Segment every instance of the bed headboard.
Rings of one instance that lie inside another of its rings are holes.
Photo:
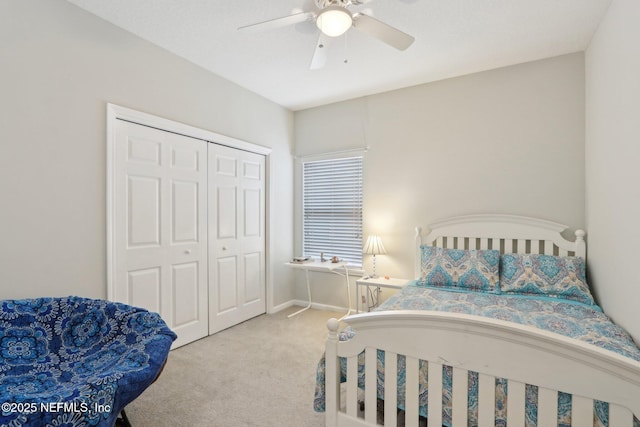
[[[586,260],[585,230],[575,230],[576,241],[566,240],[561,234],[568,226],[550,221],[528,217],[512,215],[487,214],[454,217],[438,221],[429,225],[428,235],[423,236],[421,227],[416,228],[416,244],[415,277],[420,277],[421,258],[419,246],[424,245],[458,249],[498,249],[502,253],[528,253],[567,256],[579,256]]]

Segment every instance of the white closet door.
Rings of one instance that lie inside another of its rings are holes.
[[[118,120],[116,126],[115,151],[114,228],[115,270],[113,293],[115,300],[159,313],[169,326],[178,336],[174,348],[206,336],[208,331],[207,288],[207,232],[206,197],[207,173],[206,142],[199,140],[124,121]]]
[[[265,283],[265,156],[214,144],[209,144],[209,179],[208,183],[209,223],[209,332],[212,334],[266,312]]]

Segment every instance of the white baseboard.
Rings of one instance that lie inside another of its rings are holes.
[[[291,300],[285,303],[272,307],[270,311],[269,309],[269,314],[273,314],[293,306],[297,304],[295,300]]]
[[[271,313],[275,313],[293,306],[297,306],[304,307],[309,303],[307,301],[299,300],[291,300],[284,303],[273,307]],[[311,308],[324,311],[347,312],[347,308],[324,304],[316,303],[312,303]]]

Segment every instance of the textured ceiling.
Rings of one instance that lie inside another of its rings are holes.
[[[398,51],[351,28],[346,35],[335,39],[328,51],[328,61],[323,69],[311,71],[309,67],[319,32],[312,21],[257,33],[236,31],[238,27],[284,16],[296,11],[315,10],[314,1],[308,0],[67,0],[72,3],[108,21],[285,107],[296,110],[485,70],[585,50],[611,0],[372,0],[363,5],[350,7],[351,11],[362,11],[415,37],[415,43],[405,51]]]

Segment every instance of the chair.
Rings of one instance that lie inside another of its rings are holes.
[[[0,301],[0,401],[3,405],[0,414],[0,425],[45,426],[77,425],[82,426],[114,426],[125,406],[139,396],[157,377],[165,364],[171,344],[177,338],[157,313],[119,303],[71,296],[62,298],[44,298]],[[125,414],[119,422],[127,419]]]

